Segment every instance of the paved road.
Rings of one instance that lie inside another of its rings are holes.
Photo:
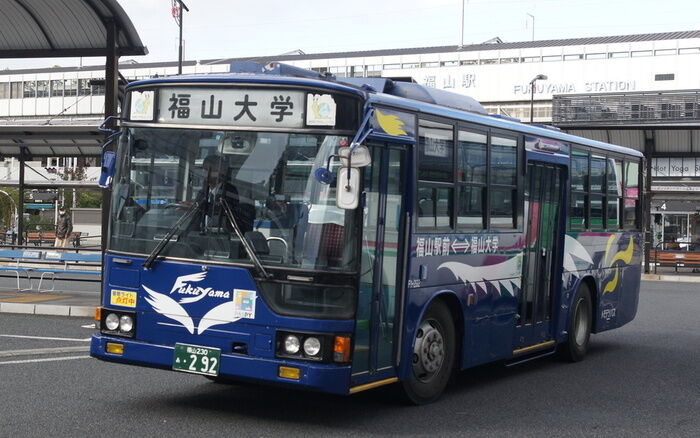
[[[700,345],[700,289],[696,284],[644,282],[638,319],[619,330],[594,336],[589,357],[579,364],[565,364],[550,358],[510,368],[491,365],[463,372],[454,386],[437,403],[422,407],[405,407],[396,402],[392,388],[382,388],[347,398],[264,387],[227,386],[209,382],[202,377],[100,362],[79,351],[41,353],[43,348],[87,348],[91,319],[10,315],[0,314],[0,436],[58,436],[117,435],[202,437],[207,436],[371,436],[512,436],[525,437],[562,436],[637,437],[641,436],[700,437],[700,367],[697,362]],[[8,351],[35,349],[41,352],[19,356],[1,356]],[[46,337],[58,339],[18,338],[5,335]]]

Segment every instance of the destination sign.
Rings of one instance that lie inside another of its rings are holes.
[[[300,91],[245,89],[168,88],[167,88],[158,89],[158,122],[183,124],[269,127],[292,128],[304,128],[304,113],[305,93]]]

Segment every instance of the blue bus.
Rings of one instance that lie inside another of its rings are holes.
[[[116,153],[105,152],[102,179],[112,189],[98,333],[92,337],[91,355],[102,360],[197,374],[218,382],[246,381],[347,395],[395,382],[411,403],[422,404],[438,399],[455,371],[494,361],[516,363],[556,353],[569,361],[581,361],[587,353],[590,335],[623,326],[636,316],[640,283],[642,250],[642,154],[637,151],[487,114],[477,101],[460,95],[384,78],[338,78],[282,64],[233,63],[230,74],[160,78],[132,83],[126,89]]]

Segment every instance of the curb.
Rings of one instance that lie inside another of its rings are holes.
[[[642,281],[658,281],[677,282],[700,283],[700,276],[696,277],[692,276],[672,275],[651,274],[642,274]]]
[[[14,303],[4,303],[4,302],[0,304],[0,313],[25,314],[58,316],[79,317],[94,317],[96,306],[69,306],[42,304]]]

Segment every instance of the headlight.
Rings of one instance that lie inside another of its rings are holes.
[[[295,354],[299,352],[300,348],[300,342],[298,337],[294,335],[288,335],[284,341],[284,349],[287,354]]]
[[[316,356],[321,349],[321,343],[319,339],[315,337],[308,337],[304,342],[303,346],[305,354],[309,356]]]
[[[119,327],[121,331],[126,332],[130,332],[133,328],[133,320],[130,316],[126,315],[123,315],[119,320]]]
[[[116,330],[119,326],[120,321],[119,317],[115,314],[111,313],[106,316],[105,321],[105,325],[108,330]]]

